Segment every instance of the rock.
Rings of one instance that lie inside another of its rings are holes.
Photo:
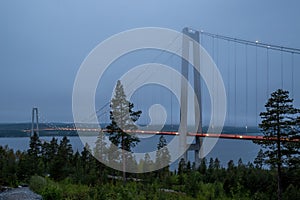
[[[20,187],[22,188],[17,188],[13,189],[0,193],[0,200],[42,200],[42,197],[39,195],[33,192],[27,187]]]

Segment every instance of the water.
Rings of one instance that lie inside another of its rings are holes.
[[[236,164],[238,160],[241,157],[244,163],[250,162],[248,161],[253,162],[260,148],[260,147],[252,142],[253,141],[242,140],[219,139],[217,143],[212,150],[206,157],[208,160],[210,157],[214,158],[218,158],[223,166],[226,167],[229,160],[233,160]],[[8,145],[9,148],[16,150],[26,151],[29,147],[29,143],[30,139],[27,137],[2,137],[0,140],[0,145],[3,146]],[[159,136],[152,136],[154,137],[142,139],[141,141],[134,150],[136,152],[144,152],[151,151],[155,150],[157,145]],[[68,137],[72,146],[74,151],[79,151],[80,153],[83,149],[84,145],[79,137]],[[84,140],[91,142],[88,144],[93,144],[93,141],[95,141],[95,137],[85,137]],[[41,137],[40,139],[43,141],[50,141],[53,137]],[[190,160],[193,160],[193,153],[190,151],[188,155]],[[168,142],[172,139],[173,136],[165,136]],[[62,138],[61,136],[56,137],[59,142]],[[171,167],[174,168],[175,166]]]

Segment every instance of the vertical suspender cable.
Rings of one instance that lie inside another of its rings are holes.
[[[237,104],[236,106],[237,100],[237,71],[236,73],[237,69],[237,59],[236,52],[237,54],[236,49],[236,41],[234,44],[234,117],[235,115],[234,120],[234,125],[236,126],[237,110]]]
[[[170,116],[171,114],[170,119],[171,129],[173,132],[173,94],[171,89],[170,91]],[[171,80],[171,87],[173,87],[173,79],[172,72],[170,76]],[[174,68],[173,64],[173,60],[171,56],[171,67]],[[173,54],[172,55],[173,57]]]
[[[256,123],[255,125],[259,124],[258,123],[258,55],[257,48],[257,44],[256,42],[255,53],[255,96],[256,102],[255,100],[256,106],[255,104],[256,110],[255,116],[256,118]]]
[[[218,68],[219,62],[219,40],[220,39],[216,38],[216,64]]]
[[[203,45],[202,47],[203,43],[203,31],[199,31],[199,37],[200,47],[199,51],[200,55],[199,56],[200,59],[199,66],[200,64],[199,69],[201,73],[201,69],[203,67],[202,64],[202,51],[203,53],[202,49]],[[202,117],[201,121],[202,119],[202,127],[204,123],[203,113],[203,91],[202,89],[204,84],[201,83],[203,83],[202,80],[201,74],[200,75],[200,91],[202,95],[201,96],[201,103],[202,105],[200,105],[201,107],[200,106],[202,114],[201,117]],[[203,133],[203,129],[201,129],[202,131]]]
[[[246,43],[245,50],[245,66],[246,70],[245,68],[246,80],[245,79],[246,83],[246,96],[245,94],[246,98],[246,114],[245,118],[246,120],[246,124],[245,129],[246,127],[246,133],[248,129],[248,54],[247,56],[248,52],[248,46]]]
[[[215,36],[213,36],[212,39],[212,51],[213,57],[212,55],[214,61],[215,58],[215,43],[214,39],[215,41]]]
[[[227,109],[228,107],[227,112],[228,123],[230,124],[231,121],[230,118],[229,110],[230,106],[230,96],[229,98],[230,94],[230,42],[231,41],[227,40],[228,44],[227,43],[228,47],[227,54],[228,58],[227,63]]]
[[[217,68],[219,68],[219,63],[222,63],[220,62],[219,61],[219,38],[216,38],[216,58]],[[219,99],[219,92],[218,87],[215,87],[216,93],[216,98]],[[220,103],[218,103],[217,107],[217,111],[219,111],[220,107]],[[216,78],[215,69],[214,71],[214,78]],[[215,83],[215,80],[214,81]]]
[[[267,47],[267,98],[268,100],[269,92],[269,47]]]
[[[213,59],[215,63],[215,36],[213,36],[212,41],[212,49]],[[212,69],[212,73],[213,87],[213,94],[217,94],[215,92],[215,78],[214,69]],[[214,124],[213,122],[212,126],[213,132],[214,130]],[[212,104],[215,102],[211,102]],[[213,121],[214,123],[214,120]]]
[[[283,74],[283,51],[282,46],[280,51],[281,55],[281,88],[282,90],[284,85]]]
[[[294,98],[294,53],[292,53],[292,77],[291,75],[292,83],[292,98]]]

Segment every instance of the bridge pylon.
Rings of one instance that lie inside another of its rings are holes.
[[[31,132],[31,136],[35,135],[34,134],[35,131],[36,133],[39,137],[39,124],[38,117],[39,119],[38,114],[38,108],[36,107],[35,106],[32,110],[32,119]],[[36,122],[35,121],[36,119]],[[36,124],[36,127],[35,125]]]
[[[187,145],[187,139],[188,127],[187,122],[188,114],[192,114],[188,112],[188,83],[183,79],[189,80],[189,65],[188,61],[183,58],[189,58],[190,52],[190,45],[192,45],[193,66],[194,83],[193,87],[195,94],[194,99],[195,121],[196,133],[202,133],[202,114],[201,89],[200,72],[199,74],[200,68],[200,60],[199,37],[199,31],[194,30],[189,28],[184,28],[182,33],[189,37],[183,37],[182,44],[182,62],[181,71],[182,75],[181,86],[181,96],[180,119],[180,129],[179,131],[181,136],[180,141],[180,148],[186,149]],[[195,163],[197,169],[200,165],[200,162],[203,157],[203,153],[201,149],[202,141],[199,136],[194,138],[195,143],[190,145],[188,149],[187,149],[182,157],[186,162],[188,159],[188,151],[194,151]]]

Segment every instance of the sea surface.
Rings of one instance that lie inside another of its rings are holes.
[[[216,144],[208,154],[206,157],[208,161],[211,157],[213,158],[217,158],[221,161],[221,165],[225,167],[227,166],[228,161],[233,160],[237,164],[238,159],[241,158],[244,163],[253,162],[260,148],[259,146],[248,140],[239,140],[223,139],[219,139]],[[30,137],[0,137],[0,145],[2,146],[9,145],[7,146],[15,150],[26,151],[29,147]],[[159,139],[159,135],[155,135],[147,138],[142,138],[140,143],[134,148],[134,152],[144,152],[156,150]],[[74,152],[77,151],[81,152],[83,150],[84,144],[79,136],[72,136],[68,137],[73,148]],[[96,136],[90,136],[88,137],[84,137],[82,138],[85,142],[87,141],[93,149],[94,140],[96,142]],[[39,137],[43,141],[50,141],[53,137]],[[193,152],[188,153],[189,160],[193,161],[194,157]],[[168,142],[172,140],[174,136],[165,136]],[[56,136],[59,142],[62,138],[62,136]],[[176,162],[170,168],[176,168]]]

